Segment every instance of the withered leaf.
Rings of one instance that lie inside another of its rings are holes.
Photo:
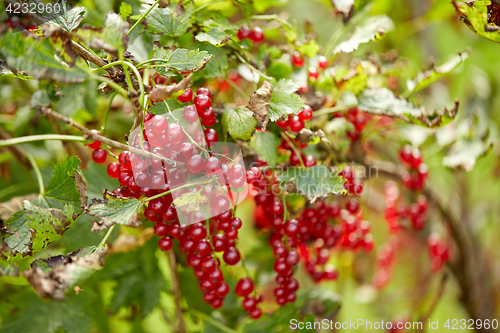
[[[148,96],[150,100],[155,101],[161,101],[167,99],[175,93],[181,90],[185,90],[187,88],[191,85],[192,81],[193,74],[190,74],[187,76],[177,84],[168,85],[157,85],[151,89]]]
[[[269,121],[269,108],[273,90],[273,86],[268,82],[264,81],[259,89],[254,92],[250,97],[248,104],[245,106],[253,112],[254,116],[261,124],[262,129],[265,130]]]
[[[46,299],[56,299],[60,300],[65,298],[65,292],[83,281],[96,271],[102,269],[107,252],[107,247],[97,252],[92,252],[90,248],[71,253],[66,256],[58,256],[32,262],[30,269],[24,271],[23,275],[35,290],[40,297]]]

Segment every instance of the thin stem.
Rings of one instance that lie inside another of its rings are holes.
[[[233,82],[234,81],[228,78],[226,81],[233,89],[235,89],[245,100],[248,96],[249,95],[245,93],[237,84]]]
[[[288,218],[288,213],[284,191],[281,191],[282,202],[283,206],[283,221],[286,221]]]
[[[98,248],[103,248],[105,246],[107,241],[114,229],[116,225],[117,224],[113,224],[108,230],[106,234],[98,246]]]
[[[107,134],[106,133],[107,125],[107,123],[109,112],[111,108],[112,103],[118,92],[119,91],[115,91],[110,98],[105,112],[103,128],[103,135]]]
[[[237,52],[234,52],[235,56],[245,65],[252,71],[256,72],[258,74],[263,78],[267,80],[274,81],[274,78],[268,76],[252,66]]]
[[[210,2],[209,2],[195,9],[195,13],[196,13],[211,5],[222,1],[227,1],[225,0],[215,0]]]
[[[97,80],[98,80],[107,84],[111,87],[113,88],[126,98],[127,98],[127,93],[125,89],[110,79],[106,77],[95,74],[95,75],[92,76]],[[95,70],[95,71],[100,69],[101,68]]]
[[[355,105],[340,105],[332,107],[321,109],[313,112],[313,116],[317,116],[345,110],[357,106]]]
[[[161,0],[156,0],[146,12],[141,15],[141,16],[128,31],[127,34],[128,36],[137,26],[152,10]]]
[[[230,333],[236,333],[238,332],[234,330],[224,325],[224,324],[210,316],[204,313],[194,309],[190,309],[189,312],[200,318],[207,322],[216,327],[223,332]]]
[[[271,14],[273,15],[254,15],[249,18],[249,19],[258,20],[275,20],[282,24],[283,26],[284,24],[287,28],[292,29],[292,26],[286,21],[282,19],[277,15],[275,14]]]
[[[22,183],[13,185],[2,190],[0,190],[0,199],[17,192],[25,190],[29,190],[34,189],[34,185],[32,181],[27,183]]]
[[[205,185],[213,182],[215,178],[211,178],[211,179],[207,181],[197,182],[186,184],[183,185],[169,191],[164,192],[148,198],[143,201],[146,202],[150,201],[179,190],[187,187],[191,187],[199,185]]]
[[[88,140],[85,137],[81,136],[64,135],[56,134],[43,134],[37,135],[27,136],[9,139],[4,140],[0,140],[0,147],[4,146],[8,146],[15,145],[23,143],[39,141],[50,140],[78,141],[83,142]]]
[[[44,186],[43,179],[39,168],[36,162],[31,154],[26,154],[27,159],[28,159],[32,166],[36,175],[38,183],[39,191],[40,195],[43,195],[44,191],[45,191]]]
[[[212,249],[213,250],[214,250],[212,237],[210,231],[210,219],[206,219],[205,224],[207,232],[207,236],[209,240],[209,243]]]
[[[281,132],[281,135],[289,145],[292,149],[293,151],[298,157],[301,164],[301,166],[305,168],[305,165],[303,161],[302,157],[300,153],[297,149],[294,144],[287,135],[283,132]]]

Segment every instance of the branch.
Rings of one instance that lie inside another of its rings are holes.
[[[71,45],[72,48],[78,55],[100,67],[101,67],[107,64],[104,60],[88,51],[82,46],[76,42],[72,40]],[[29,12],[22,14],[26,15],[30,20],[39,25],[46,24],[46,20],[42,17],[37,14]],[[106,69],[111,76],[114,77],[118,74],[117,68],[111,67]],[[9,5],[10,3],[13,7],[15,4],[19,5],[20,3],[16,0],[5,0]]]
[[[173,329],[175,333],[185,333],[186,331],[181,304],[182,297],[181,297],[179,281],[177,273],[177,264],[174,250],[170,249],[167,253],[171,272],[172,284],[173,293],[175,305],[176,316],[178,319],[177,327]]]
[[[29,170],[31,166],[29,162],[26,159],[25,153],[19,148],[14,146],[10,146],[5,149],[8,150],[12,154],[25,169]],[[2,139],[2,141],[7,140],[11,140],[12,138],[1,126],[0,128],[0,139]]]
[[[172,167],[174,167],[178,165],[182,165],[182,163],[139,149],[102,136],[88,129],[82,125],[76,122],[72,119],[66,117],[58,113],[47,107],[38,108],[42,114],[47,116],[50,115],[56,119],[64,122],[74,127],[83,133],[90,140],[99,141],[111,147],[131,152],[144,157],[162,161]]]

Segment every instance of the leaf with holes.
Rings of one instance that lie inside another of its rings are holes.
[[[289,79],[282,79],[277,82],[273,87],[272,95],[269,108],[269,114],[270,120],[274,122],[288,114],[297,114],[305,107],[305,103],[295,92],[303,85],[301,84]]]
[[[20,33],[16,33],[9,29],[7,32],[0,36],[0,55],[4,58],[11,69],[24,72],[29,75],[39,80],[47,79],[63,83],[70,83],[81,82],[91,77],[91,73],[86,65],[82,60],[77,58],[74,65],[70,66],[54,56],[59,53],[57,48],[50,38],[45,38],[41,40],[36,40],[30,36],[25,37]]]
[[[335,171],[323,165],[317,165],[309,168],[299,168],[293,167],[285,171],[279,175],[278,180],[282,189],[286,189],[290,193],[292,188],[296,192],[303,195],[312,203],[325,199],[330,194],[340,195],[344,193],[344,185],[345,179],[339,176],[337,171]]]
[[[194,7],[192,2],[187,2],[184,8],[184,13],[180,6],[172,6],[164,8],[156,8],[151,11],[147,17],[148,28],[151,33],[163,33],[170,37],[178,37],[184,34],[194,21]],[[148,9],[145,9],[140,12],[143,13]]]
[[[233,139],[249,140],[257,125],[257,120],[253,117],[253,113],[244,106],[241,106],[234,109],[226,110],[222,116],[222,123],[224,127],[229,133]]]
[[[125,198],[117,196],[107,190],[103,190],[103,199],[101,200],[93,199],[91,203],[85,207],[84,211],[85,213],[100,219],[98,222],[94,222],[93,230],[103,230],[115,224],[125,225],[126,226],[137,227],[141,225],[141,221],[137,219],[137,216],[143,203],[134,198]]]
[[[452,3],[461,19],[473,32],[482,37],[498,43],[500,43],[500,22],[498,22],[498,6],[492,0],[479,0],[467,2],[457,2],[453,0]],[[491,8],[491,11],[495,10],[497,14],[493,16],[489,8]]]
[[[97,271],[102,269],[107,252],[106,247],[97,251],[92,248],[83,249],[74,253],[71,253],[66,256],[61,255],[44,259],[38,259],[31,264],[31,268],[24,271],[23,275],[35,290],[40,297],[46,299],[56,299],[58,300],[65,299],[65,292],[69,289],[79,284],[85,280],[91,275]]]

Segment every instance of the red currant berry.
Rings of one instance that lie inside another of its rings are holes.
[[[320,56],[318,60],[318,67],[321,69],[326,69],[328,65],[328,59],[326,57],[322,56]]]
[[[184,134],[181,126],[175,123],[173,123],[168,125],[167,132],[169,139],[169,141],[173,143],[177,143],[181,141],[183,137]]]
[[[264,41],[265,37],[263,30],[259,27],[256,27],[250,31],[249,38],[251,40],[255,43],[260,43]]]
[[[232,247],[231,247],[224,252],[223,257],[224,262],[229,265],[233,265],[237,264],[240,261],[241,257],[241,256],[239,252],[236,248]]]
[[[244,26],[238,31],[237,35],[239,40],[243,40],[247,38],[249,38],[251,30],[248,27]]]
[[[187,88],[182,94],[178,96],[178,100],[181,102],[186,103],[191,102],[191,101],[193,97],[193,93],[191,89],[189,88]]]
[[[247,277],[243,277],[245,278],[242,278],[238,281],[235,289],[235,293],[240,297],[244,297],[250,294],[254,291],[254,285],[253,281],[249,278]]]
[[[167,237],[164,237],[160,239],[158,243],[159,248],[164,251],[167,251],[171,249],[173,245],[173,243],[171,239]]]
[[[107,165],[107,173],[109,177],[114,179],[118,178],[120,167],[119,163],[117,162],[113,162]]]
[[[295,52],[292,56],[292,65],[299,68],[303,67],[305,63],[305,61],[301,54],[299,52]]]
[[[106,150],[101,148],[98,148],[94,150],[92,154],[92,158],[95,163],[101,164],[105,163],[107,157],[107,153]]]
[[[257,305],[258,304],[256,299],[253,297],[245,297],[245,298],[242,303],[242,308],[249,312],[255,309]]]
[[[196,95],[196,97],[194,99],[194,104],[198,112],[198,113],[202,113],[205,109],[210,108],[212,104],[211,100],[208,96],[204,95]]]
[[[210,145],[219,141],[219,137],[217,132],[213,129],[211,128],[207,128],[209,129],[205,129],[204,133],[206,141]]]
[[[312,108],[308,105],[305,105],[303,110],[298,114],[299,119],[303,120],[301,121],[306,121],[311,120],[313,116],[313,112]]]
[[[229,292],[230,290],[228,285],[226,282],[222,282],[216,287],[215,292],[218,296],[222,297],[226,296]]]
[[[292,132],[297,132],[303,129],[304,127],[304,122],[298,117],[300,116],[294,115],[288,122],[288,124]]]
[[[183,111],[183,116],[186,121],[190,123],[193,122],[197,121],[199,118],[196,107],[193,105],[189,105],[185,107]]]
[[[211,93],[209,89],[204,87],[200,87],[196,92],[196,95],[204,95],[210,98],[211,98]]]
[[[169,231],[169,227],[166,223],[159,221],[154,226],[154,233],[158,236],[163,237],[168,235]]]
[[[100,147],[101,146],[101,142],[99,141],[94,141],[91,143],[86,145],[92,149],[96,149]],[[96,130],[91,130],[92,134],[97,135],[102,135]]]
[[[316,81],[318,79],[319,75],[319,74],[318,70],[314,67],[310,66],[308,72],[308,76],[311,81]]]

